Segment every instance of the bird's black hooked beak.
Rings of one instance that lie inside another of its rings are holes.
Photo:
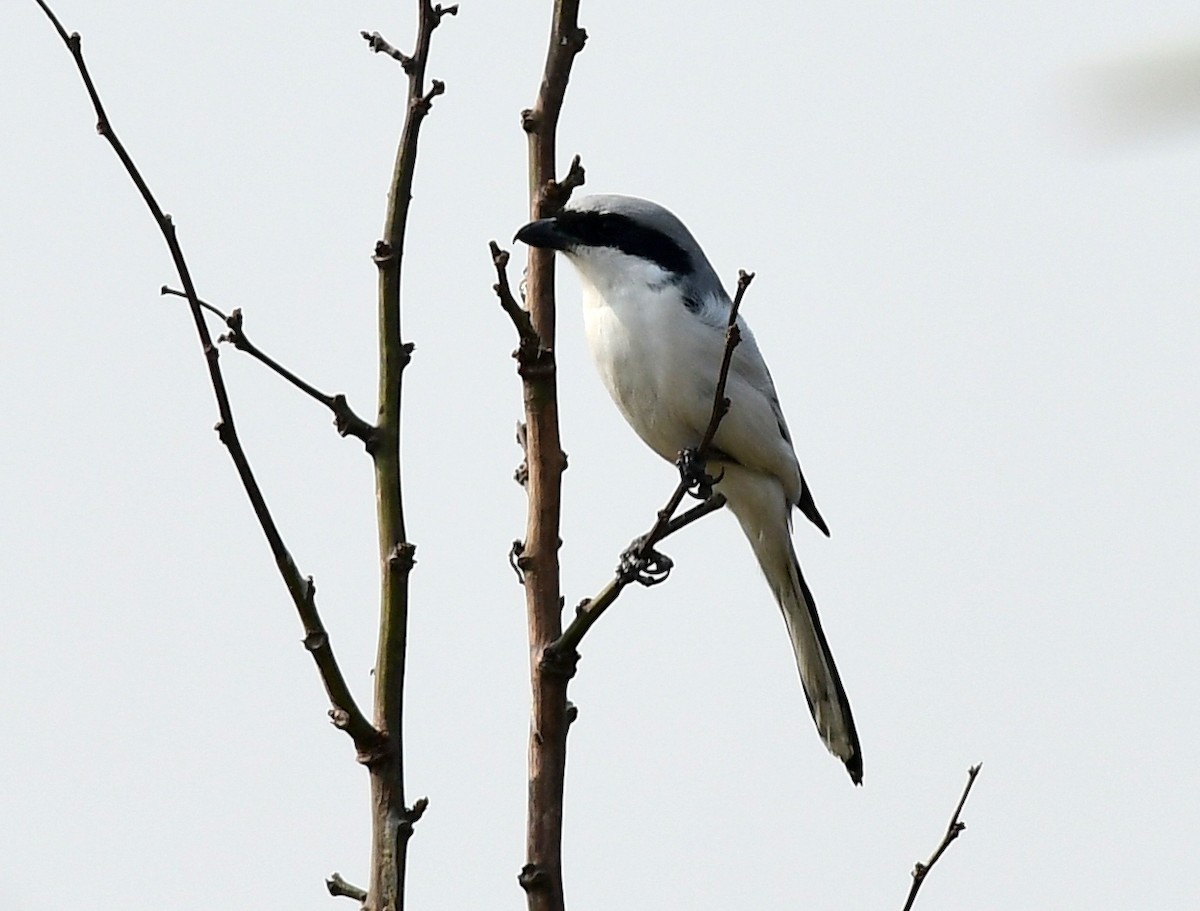
[[[554,217],[537,220],[529,223],[518,230],[514,237],[514,241],[521,241],[532,247],[544,248],[562,251],[568,249],[572,240],[561,228]]]

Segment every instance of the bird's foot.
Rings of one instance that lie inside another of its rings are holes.
[[[707,500],[712,497],[714,485],[718,483],[724,475],[722,470],[715,478],[706,472],[706,458],[702,457],[698,449],[688,448],[680,451],[676,460],[676,465],[689,495],[696,499]]]
[[[659,584],[667,579],[673,567],[673,560],[651,547],[645,547],[645,536],[635,540],[621,555],[617,570],[618,577],[627,584],[634,581],[647,587]]]

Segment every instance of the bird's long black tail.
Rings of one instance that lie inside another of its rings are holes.
[[[782,611],[792,645],[805,695],[820,736],[830,752],[842,760],[855,784],[861,784],[863,766],[860,746],[849,702],[819,618],[815,601],[804,579],[792,545],[789,518],[791,508],[778,481],[774,478],[728,462],[722,466],[724,477],[718,486],[750,542],[760,566]]]

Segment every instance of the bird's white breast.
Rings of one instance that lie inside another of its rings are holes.
[[[651,264],[628,257],[619,270],[581,268],[585,326],[591,354],[604,383],[621,412],[640,437],[662,457],[673,461],[680,449],[700,443],[709,415],[698,404],[711,402],[721,354],[722,333],[687,311],[678,286],[666,280],[664,271]],[[700,378],[699,384],[708,388],[680,388],[691,378]],[[620,282],[608,283],[603,280],[606,274],[620,275]],[[697,365],[711,363],[712,370],[697,370]]]

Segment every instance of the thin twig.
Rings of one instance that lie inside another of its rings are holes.
[[[982,763],[968,768],[968,779],[941,843],[926,862],[917,862],[912,873],[913,881],[903,911],[910,911],[917,895],[927,875],[951,844],[966,827],[965,823],[960,822],[959,818],[977,776],[982,768]]]
[[[166,242],[186,296],[204,355],[220,418],[215,428],[229,453],[305,629],[305,646],[313,656],[332,706],[330,714],[335,724],[351,736],[361,758],[369,762],[380,750],[380,733],[366,718],[356,704],[334,655],[315,602],[315,588],[311,577],[303,576],[283,541],[237,435],[232,409],[219,363],[219,352],[211,337],[203,316],[203,310],[170,216],[164,213],[131,157],[113,129],[84,60],[79,33],[68,34],[44,0],[35,0],[50,20],[72,56],[92,102],[97,119],[97,131],[108,141],[147,205]]]
[[[670,535],[723,506],[726,502],[723,495],[711,491],[712,479],[705,475],[706,460],[719,427],[731,404],[725,393],[734,351],[742,339],[737,317],[745,292],[755,275],[739,269],[738,284],[728,317],[721,362],[709,422],[700,443],[695,450],[681,452],[677,462],[681,470],[680,480],[667,503],[657,514],[654,524],[646,534],[635,540],[623,554],[614,576],[597,595],[581,602],[576,609],[576,616],[565,632],[548,647],[547,653],[559,658],[574,652],[587,632],[628,585],[635,581],[648,586],[664,582],[672,567],[671,560],[655,550],[655,545]],[[704,491],[703,502],[680,516],[674,516],[685,496],[698,485]]]
[[[714,405],[708,426],[698,449],[698,454],[701,459],[706,455],[715,437],[721,421],[729,410],[730,401],[724,396],[734,350],[741,340],[741,334],[737,322],[738,314],[745,292],[756,275],[739,269],[737,287],[728,318],[726,332],[726,341],[717,386],[714,397]]]
[[[330,895],[334,897],[347,897],[364,903],[369,895],[366,891],[348,882],[338,873],[334,872],[326,880],[326,886]]]
[[[568,202],[573,191],[585,184],[586,173],[581,164],[581,157],[577,154],[573,158],[569,166],[567,174],[561,181],[555,180],[549,180],[543,190],[543,199],[548,215],[558,211]]]
[[[343,394],[328,395],[310,384],[282,365],[253,344],[245,333],[243,314],[239,307],[227,315],[218,308],[202,300],[197,300],[198,305],[222,320],[229,331],[218,338],[218,342],[227,342],[254,358],[301,391],[329,409],[334,416],[334,425],[341,436],[352,436],[362,441],[368,452],[377,444],[375,426],[360,417],[352,410]],[[161,294],[187,298],[185,293],[164,285],[161,289]]]
[[[497,277],[497,282],[492,286],[502,308],[510,318],[518,335],[518,349],[514,354],[522,369],[529,367],[537,360],[542,348],[538,334],[533,325],[529,312],[518,303],[513,295],[507,274],[507,267],[510,257],[509,252],[500,248],[494,240],[488,243]]]
[[[413,63],[413,59],[400,51],[389,42],[377,31],[373,32],[361,31],[360,36],[367,41],[371,50],[376,53],[383,53],[400,62],[405,71],[408,72]]]
[[[628,584],[634,581],[649,585],[664,581],[671,565],[669,559],[661,554],[655,554],[652,546],[675,532],[724,506],[726,501],[724,495],[716,494],[679,517],[662,522],[660,518],[677,508],[687,487],[681,482],[668,505],[659,513],[660,519],[647,535],[635,541],[625,555],[612,579],[594,597],[585,599],[576,607],[576,616],[564,632],[547,650],[550,654],[563,655],[575,652],[582,639],[603,613],[617,598]]]

